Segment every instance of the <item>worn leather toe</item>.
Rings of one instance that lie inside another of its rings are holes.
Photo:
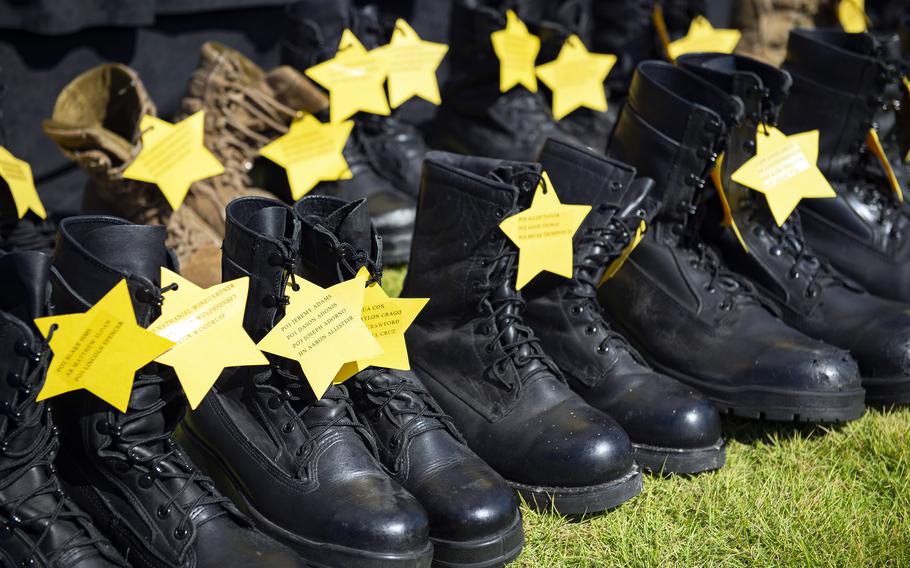
[[[195,549],[197,564],[200,568],[207,567],[260,568],[266,566],[273,568],[307,568],[307,563],[295,552],[257,530],[239,525],[229,516],[220,516],[203,523],[197,527]]]

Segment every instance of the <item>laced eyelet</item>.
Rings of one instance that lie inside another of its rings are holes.
[[[592,335],[596,333],[598,328],[594,325],[590,325],[585,327],[585,333],[588,335]]]
[[[290,433],[296,429],[296,425],[292,422],[287,422],[289,423],[285,423],[282,429],[285,434]]]
[[[505,210],[501,208],[500,208],[495,211],[495,216],[498,220],[503,218],[505,214]]]
[[[32,566],[36,566],[36,562],[34,558],[32,556],[21,561],[20,566],[22,568],[27,568]]]
[[[609,184],[609,189],[613,191],[617,191],[621,189],[622,189],[622,183],[617,181],[611,181]]]
[[[732,303],[727,300],[725,300],[719,304],[719,309],[722,311],[728,311],[732,309]]]
[[[806,298],[811,299],[813,299],[818,296],[818,292],[814,289],[808,287],[804,294]]]
[[[30,351],[28,343],[23,340],[17,342],[14,346],[14,350],[17,355],[21,357],[26,357],[30,355]]]
[[[282,402],[281,398],[276,395],[271,397],[267,401],[267,405],[269,409],[274,410],[278,409],[281,406]]]
[[[137,483],[140,488],[145,489],[150,489],[154,484],[155,478],[152,474],[148,473],[139,477]]]
[[[782,248],[778,246],[774,246],[769,249],[769,254],[773,255],[774,256],[781,256],[783,252]]]
[[[602,345],[598,345],[596,349],[597,353],[602,355],[606,354],[609,350],[609,347],[606,347]]]
[[[716,293],[717,289],[715,286],[711,285],[706,285],[704,288],[707,293],[712,294]]]
[[[157,509],[156,513],[158,518],[161,519],[165,519],[170,513],[170,509],[169,507],[159,506]]]
[[[185,539],[189,532],[187,529],[180,527],[178,527],[178,528],[174,530],[174,537],[180,540]]]
[[[581,314],[584,310],[583,306],[579,305],[575,305],[571,307],[571,312],[576,315]]]
[[[798,271],[792,270],[788,272],[788,278],[792,280],[796,280],[800,278],[800,274]]]

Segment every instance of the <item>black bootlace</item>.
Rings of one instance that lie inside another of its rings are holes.
[[[26,472],[37,468],[46,470],[48,474],[45,482],[16,497],[0,501],[0,510],[9,511],[0,532],[10,533],[18,528],[32,526],[41,530],[40,535],[31,541],[26,553],[26,561],[34,558],[50,532],[59,521],[70,521],[78,527],[69,538],[50,553],[48,558],[52,563],[74,546],[91,547],[104,541],[100,534],[91,535],[86,528],[91,522],[90,517],[74,508],[61,489],[53,462],[58,444],[57,439],[58,433],[50,417],[50,410],[43,404],[36,401],[50,361],[49,343],[57,325],[52,325],[47,338],[34,351],[24,342],[17,346],[17,352],[29,361],[28,373],[18,381],[19,398],[15,404],[4,404],[1,411],[5,414],[7,429],[11,424],[16,426],[6,431],[0,442],[0,449],[5,467],[0,475],[0,492],[12,485]],[[31,500],[44,496],[53,496],[55,500],[53,508],[33,514],[32,510],[27,518],[19,512],[19,508],[27,505]],[[33,436],[32,444],[17,452],[10,450],[11,442],[21,435]],[[37,435],[28,431],[41,427],[41,432]]]
[[[346,242],[338,242],[334,248],[334,252],[338,260],[338,273],[339,281],[345,280],[355,275],[361,267],[366,267],[371,275],[367,281],[367,285],[374,284],[381,284],[383,272],[383,265],[381,259],[375,260],[371,258],[369,253],[363,250],[355,248],[354,246]]]
[[[57,230],[57,226],[53,219],[49,218],[40,221],[26,217],[21,219],[13,218],[0,220],[0,250],[8,252],[37,250],[42,251],[49,251],[53,249]]]
[[[146,474],[138,481],[142,487],[153,487],[157,480],[184,480],[178,490],[169,495],[167,500],[156,512],[159,518],[165,518],[174,508],[181,515],[173,535],[181,540],[189,536],[193,512],[202,506],[227,504],[229,500],[217,493],[212,481],[188,461],[173,439],[171,428],[166,427],[158,434],[143,432],[134,436],[124,434],[132,423],[139,423],[153,416],[163,414],[175,405],[182,405],[182,396],[176,378],[166,374],[162,367],[156,372],[138,375],[133,390],[163,385],[162,396],[146,407],[130,406],[127,413],[115,415],[113,421],[102,422],[97,425],[98,431],[111,439],[98,449],[99,456],[112,458],[118,461],[121,469],[146,468]],[[177,288],[176,284],[161,288],[153,285],[143,288],[137,296],[139,300],[159,308],[163,302],[163,293]],[[192,502],[182,506],[177,500],[193,486],[202,490]],[[173,466],[171,472],[161,466],[166,463]],[[163,485],[158,485],[162,492],[167,493]]]

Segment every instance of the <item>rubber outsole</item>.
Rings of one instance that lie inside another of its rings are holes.
[[[634,455],[636,460],[643,469],[656,474],[695,474],[720,469],[725,465],[726,453],[726,448],[723,440],[719,440],[714,445],[701,448],[669,448],[633,443]]]
[[[629,471],[620,477],[600,485],[580,487],[551,487],[527,485],[509,480],[509,483],[522,499],[533,509],[540,512],[555,512],[562,515],[581,515],[602,512],[616,507],[636,496],[642,491],[642,477],[640,469],[636,463]]]
[[[220,490],[227,496],[246,514],[251,517],[256,525],[265,533],[290,547],[300,554],[309,566],[316,568],[335,568],[355,565],[359,568],[430,568],[433,556],[433,545],[428,541],[424,549],[402,553],[380,553],[311,540],[287,530],[273,523],[254,508],[238,488],[238,484],[220,458],[212,452],[187,428],[180,426],[180,443],[196,464],[206,466],[206,473],[213,479]]]
[[[862,382],[866,392],[866,403],[871,406],[881,407],[896,406],[904,406],[910,404],[910,377],[904,376],[899,377],[879,378],[863,378]]]
[[[433,538],[431,535],[430,540],[434,547],[433,568],[493,568],[505,565],[519,556],[524,544],[524,533],[520,513],[512,525],[500,533],[488,538],[471,541],[455,541]]]

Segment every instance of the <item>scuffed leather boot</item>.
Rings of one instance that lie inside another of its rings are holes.
[[[590,406],[569,388],[555,362],[547,355],[531,329],[522,320],[523,297],[515,287],[518,251],[499,228],[500,220],[529,206],[541,172],[539,165],[431,152],[425,162],[413,253],[402,296],[432,297],[410,329],[410,337],[419,348],[409,352],[413,369],[466,438],[470,447],[506,479],[530,505],[544,511],[552,508],[563,514],[581,514],[605,510],[625,502],[641,490],[641,479],[627,434],[609,417]]]
[[[331,387],[320,400],[314,401],[297,366],[277,362],[268,367],[241,367],[224,373],[206,398],[182,423],[182,440],[195,459],[203,461],[218,483],[267,533],[287,544],[318,565],[375,568],[421,568],[429,566],[432,556],[426,514],[420,504],[385,473],[376,457],[373,438],[355,414],[344,386]],[[244,327],[257,342],[284,317],[286,283],[296,268],[301,226],[288,206],[273,200],[253,197],[237,199],[228,206],[223,265],[224,280],[251,277]]]
[[[70,500],[60,484],[53,461],[59,446],[57,430],[48,407],[36,399],[43,385],[51,354],[46,343],[32,324],[33,319],[45,315],[48,292],[47,277],[51,257],[37,252],[20,252],[0,256],[0,360],[0,374],[5,378],[0,384],[0,546],[0,565],[7,567],[78,568],[111,568],[128,566],[87,515]]]
[[[255,529],[230,501],[216,490],[211,480],[191,462],[171,435],[184,414],[186,402],[171,368],[152,363],[137,372],[127,411],[123,414],[84,389],[53,398],[52,405],[61,431],[61,452],[56,464],[74,500],[94,519],[132,566],[139,568],[206,568],[218,566],[303,568],[306,564],[294,553]],[[53,311],[59,314],[85,312],[121,280],[126,279],[139,325],[146,326],[159,315],[162,296],[159,279],[161,266],[177,270],[172,253],[165,246],[165,227],[134,225],[115,217],[85,216],[62,221],[51,274]]]
[[[762,194],[734,182],[729,176],[756,153],[754,143],[760,122],[773,125],[781,104],[785,101],[791,81],[787,73],[746,57],[711,54],[696,54],[679,57],[678,64],[743,100],[745,107],[744,119],[730,129],[724,153],[721,178],[733,220],[749,250],[744,250],[730,227],[721,227],[721,205],[715,195],[709,203],[713,214],[706,219],[703,233],[721,248],[725,260],[737,271],[748,276],[780,309],[785,323],[809,335],[850,351],[858,363],[869,404],[910,403],[910,310],[907,306],[872,295],[831,267],[828,261],[817,256],[804,239],[799,215],[795,210],[783,225],[778,227]]]
[[[778,310],[743,277],[733,273],[698,235],[698,206],[706,194],[705,179],[713,168],[717,153],[724,149],[726,129],[742,118],[742,103],[688,72],[659,61],[641,63],[633,79],[629,100],[621,114],[607,154],[635,166],[639,174],[654,178],[660,205],[650,229],[624,266],[599,289],[598,296],[618,326],[657,369],[703,392],[722,410],[743,417],[790,421],[847,421],[863,415],[863,396],[856,365],[846,352],[810,338],[780,321]]]
[[[383,464],[397,481],[420,501],[430,518],[430,539],[434,546],[434,564],[447,567],[474,567],[499,566],[517,557],[523,545],[521,517],[514,493],[500,476],[468,448],[449,417],[445,415],[413,372],[370,367],[345,382],[358,413],[374,434]],[[363,265],[379,280],[382,274],[382,244],[371,227],[365,203],[361,200],[351,203],[331,197],[313,196],[301,199],[294,206],[295,214],[302,224],[300,275],[324,288],[352,278]]]
[[[387,264],[400,264],[407,261],[413,228],[415,201],[419,185],[420,168],[426,148],[420,131],[393,115],[388,117],[358,112],[353,118],[355,127],[343,154],[351,169],[352,179],[320,183],[312,193],[329,195],[349,200],[367,198],[372,219],[384,241]],[[387,42],[376,6],[357,8],[348,0],[325,2],[318,0],[304,0],[290,4],[287,8],[288,19],[282,49],[282,60],[302,71],[335,56],[343,30],[351,29],[368,50]]]
[[[635,169],[562,142],[548,141],[539,160],[564,202],[589,204],[593,207],[574,236],[574,273],[571,279],[549,274],[539,276],[521,291],[526,302],[525,320],[563,372],[569,385],[589,403],[615,419],[630,436],[638,463],[652,471],[672,473],[694,473],[722,467],[726,452],[720,436],[720,418],[712,403],[689,387],[651,369],[621,335],[612,329],[597,301],[596,290],[608,266],[629,243],[639,222],[653,182],[647,179],[634,179]]]
[[[504,94],[499,91],[500,63],[493,49],[490,34],[504,28],[506,23],[506,2],[498,0],[475,2],[456,0],[451,8],[449,61],[450,75],[442,88],[442,101],[428,134],[428,141],[432,147],[459,153],[527,161],[535,159],[547,138],[557,138],[580,144],[575,138],[560,128],[541,92],[532,93],[519,84]],[[518,14],[531,29],[540,23],[546,3],[539,0],[530,0],[517,7]]]
[[[742,37],[736,48],[736,53],[749,56],[772,65],[779,66],[786,56],[787,41],[790,31],[796,28],[812,28],[822,0],[743,0],[734,3],[732,27],[742,31]]]
[[[820,130],[819,158],[818,165],[837,193],[837,199],[815,199],[803,201],[799,209],[806,240],[815,251],[832,262],[833,266],[874,294],[910,303],[910,210],[902,205],[888,183],[881,166],[866,148],[866,137],[873,126],[875,114],[884,104],[884,92],[892,78],[885,61],[878,56],[876,40],[868,34],[852,34],[830,30],[796,30],[790,34],[787,57],[783,67],[794,77],[790,95],[780,111],[780,129],[789,134],[816,129]]]

